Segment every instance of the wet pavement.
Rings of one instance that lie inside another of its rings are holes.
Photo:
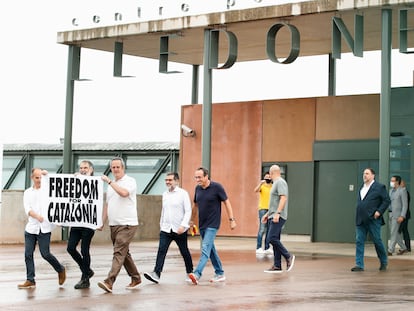
[[[192,310],[196,311],[219,310],[344,310],[352,309],[365,310],[407,310],[414,307],[414,253],[390,257],[388,269],[385,273],[378,271],[379,264],[372,245],[368,245],[366,251],[365,272],[350,272],[350,268],[354,265],[354,244],[315,243],[291,240],[285,242],[286,247],[296,255],[295,267],[290,271],[279,274],[267,274],[262,271],[272,265],[272,257],[255,255],[255,238],[223,238],[217,238],[216,246],[222,260],[227,280],[222,283],[210,283],[209,279],[213,276],[214,272],[210,262],[206,267],[199,285],[195,286],[185,281],[186,276],[183,261],[175,245],[171,245],[166,261],[160,284],[153,284],[142,277],[142,283],[134,290],[124,289],[130,280],[123,269],[114,285],[112,294],[106,293],[96,285],[105,278],[110,266],[112,255],[112,246],[108,244],[92,245],[92,267],[95,272],[90,289],[77,290],[73,288],[80,278],[80,270],[67,253],[65,243],[53,243],[50,249],[67,268],[67,279],[64,285],[58,286],[57,273],[41,258],[37,249],[35,257],[37,288],[29,290],[17,290],[17,285],[25,280],[24,251],[23,245],[0,245],[0,310],[176,310]],[[134,242],[131,246],[131,252],[140,272],[152,271],[158,245],[157,241]],[[199,237],[190,238],[190,248],[195,266],[199,257]]]

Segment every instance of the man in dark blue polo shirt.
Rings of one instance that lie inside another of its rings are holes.
[[[200,167],[195,172],[195,179],[197,183],[195,190],[193,211],[198,210],[200,234],[202,239],[201,254],[199,262],[194,272],[189,274],[189,277],[194,284],[197,285],[202,275],[202,271],[207,263],[208,259],[210,259],[215,270],[215,275],[209,282],[221,282],[226,280],[221,262],[215,247],[214,242],[217,232],[220,226],[221,218],[221,203],[223,202],[226,208],[227,214],[229,218],[230,226],[232,230],[236,227],[236,222],[233,213],[232,206],[222,185],[209,179],[209,173],[206,168]],[[194,220],[196,213],[193,213],[193,220]]]

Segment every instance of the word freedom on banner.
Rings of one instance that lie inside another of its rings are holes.
[[[84,227],[92,229],[96,229],[102,226],[103,196],[103,184],[100,177],[80,175],[62,174],[49,174],[42,177],[42,196],[44,209],[43,216],[47,218],[49,222],[58,225],[76,227]]]

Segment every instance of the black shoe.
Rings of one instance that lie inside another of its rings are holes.
[[[403,254],[408,252],[408,250],[406,249],[404,250],[400,249],[397,254],[398,255],[403,255]]]
[[[90,269],[88,274],[88,278],[92,278],[94,275],[94,271]]]
[[[356,266],[352,268],[351,269],[352,272],[357,272],[364,271],[364,269],[358,266]]]
[[[379,268],[379,271],[386,271],[387,269],[387,264],[381,264]]]
[[[76,289],[85,289],[90,287],[90,284],[89,279],[82,279],[73,287]]]

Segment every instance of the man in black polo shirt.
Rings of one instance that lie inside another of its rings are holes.
[[[197,285],[202,275],[202,271],[207,263],[208,259],[210,259],[215,270],[215,275],[209,282],[222,282],[226,280],[220,259],[214,245],[214,241],[221,222],[221,203],[223,202],[226,208],[227,214],[229,218],[230,226],[232,230],[236,227],[236,223],[231,205],[226,193],[222,185],[209,179],[209,173],[206,168],[200,167],[195,172],[195,179],[197,183],[195,190],[193,212],[198,209],[200,233],[202,240],[202,246],[200,260],[194,272],[188,275],[194,285]],[[194,220],[196,213],[193,213],[193,220]]]

